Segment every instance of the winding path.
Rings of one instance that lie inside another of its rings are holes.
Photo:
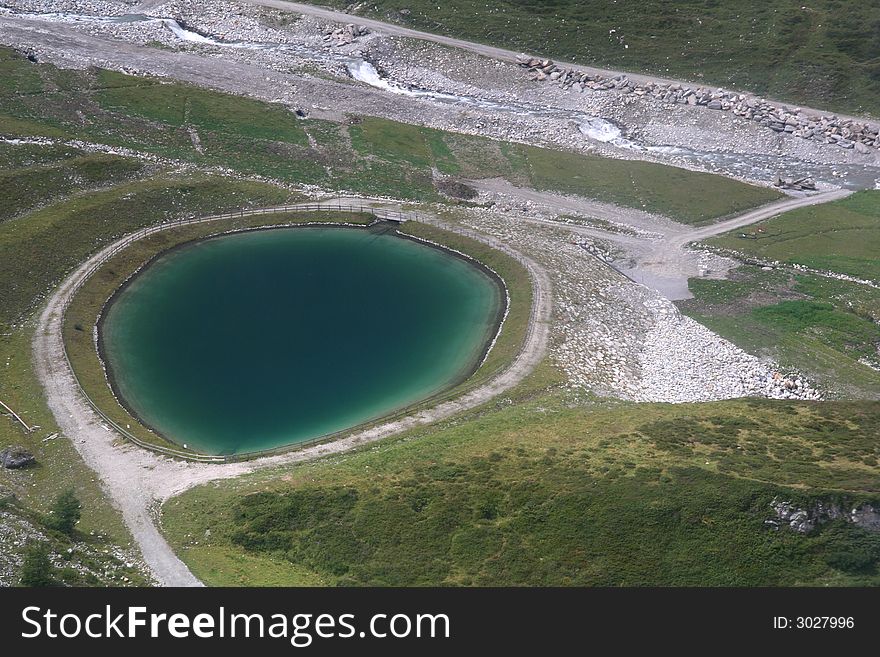
[[[52,295],[39,318],[33,345],[35,369],[44,389],[48,404],[61,430],[72,442],[84,460],[98,475],[109,498],[120,510],[155,580],[164,586],[200,586],[200,582],[176,555],[158,529],[156,511],[165,500],[194,486],[213,480],[233,477],[265,467],[287,465],[345,451],[421,425],[427,425],[479,406],[516,385],[530,373],[546,354],[552,305],[550,277],[540,265],[499,240],[472,230],[448,224],[425,213],[409,213],[412,218],[477,239],[515,258],[527,268],[532,279],[533,302],[527,335],[522,349],[511,365],[484,385],[459,397],[403,418],[360,431],[339,440],[284,454],[229,464],[213,464],[185,462],[161,456],[123,441],[118,434],[102,422],[83,397],[66,360],[62,339],[62,314],[66,304],[92,266],[106,260],[123,238],[106,247],[86,261],[64,280]],[[378,209],[400,210],[398,206],[374,199],[333,198],[322,202],[328,205],[369,203]]]

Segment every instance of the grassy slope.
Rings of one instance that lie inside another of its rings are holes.
[[[763,222],[754,227],[766,231],[753,240],[736,237],[742,231],[736,231],[708,240],[708,244],[771,260],[801,264],[814,268],[842,273],[880,282],[880,195],[880,191],[867,190],[838,201],[795,210]]]
[[[15,135],[41,134],[80,138],[203,166],[234,167],[237,171],[292,182],[314,184],[366,194],[432,201],[441,199],[432,181],[432,170],[463,177],[501,176],[541,188],[597,197],[610,202],[660,212],[691,223],[711,220],[779,198],[778,192],[719,177],[650,163],[624,162],[502,143],[369,117],[347,127],[320,120],[300,120],[283,107],[178,84],[162,84],[158,80],[132,77],[106,71],[73,72],[37,65],[0,48],[0,70],[29,92],[0,94],[0,133]],[[197,133],[204,153],[196,150],[190,133]],[[90,117],[86,125],[74,118],[79,111]]]
[[[842,111],[880,116],[880,5],[859,0],[816,0],[806,5],[799,0],[773,0],[729,3],[706,0],[648,0],[644,2],[608,2],[604,0],[502,0],[489,4],[472,0],[373,0],[362,7],[369,15],[416,28],[582,63],[686,79],[704,84],[749,90],[784,100]],[[326,4],[345,9],[349,0],[317,0],[313,4]]]
[[[88,155],[84,154],[59,163],[40,164],[8,171],[0,171],[0,198],[4,199],[0,211],[0,222],[6,220],[51,201],[56,200],[62,195],[111,185],[132,178],[143,170],[142,164],[132,159],[106,155]]]
[[[530,147],[519,147],[526,165],[531,183],[535,188],[587,196],[611,203],[633,207],[665,215],[687,224],[703,225],[745,211],[750,208],[777,200],[782,196],[773,189],[730,185],[730,180],[718,176],[667,167],[658,167],[650,163],[625,160],[618,160],[556,152]]]
[[[210,584],[557,585],[762,585],[879,583],[880,537],[837,522],[807,536],[765,528],[774,496],[808,505],[816,499],[874,500],[880,490],[875,435],[880,417],[878,404],[824,406],[757,402],[672,406],[570,407],[559,394],[548,393],[503,404],[348,455],[200,487],[166,503],[163,513],[163,529],[186,562]],[[862,555],[859,568],[839,569],[840,555]]]
[[[880,372],[860,362],[864,358],[876,363],[880,338],[880,292],[857,284],[806,275],[796,275],[778,271],[766,272],[757,267],[743,266],[733,272],[733,280],[720,281],[692,279],[689,284],[695,299],[677,303],[682,311],[749,352],[772,357],[782,366],[803,372],[833,395],[873,399],[880,398]]]
[[[678,303],[682,310],[748,351],[771,355],[784,365],[807,373],[833,392],[870,398],[880,398],[880,372],[858,361],[878,362],[880,343],[880,292],[867,286],[815,276],[777,271],[767,272],[751,265],[737,270],[730,281],[690,280],[690,288],[696,299]],[[838,272],[876,281],[880,280],[880,191],[863,191],[840,201],[792,211],[759,224],[758,239],[741,239],[736,231],[709,240],[707,244],[751,256]]]

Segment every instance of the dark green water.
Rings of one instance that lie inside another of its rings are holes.
[[[425,398],[461,380],[477,364],[496,329],[504,298],[499,285],[474,265],[440,250],[391,235],[376,235],[365,230],[323,227],[278,229],[226,236],[201,242],[163,255],[122,290],[108,309],[102,331],[103,349],[118,393],[131,410],[166,437],[208,453],[233,454],[295,443],[356,425]]]

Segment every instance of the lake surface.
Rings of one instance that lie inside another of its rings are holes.
[[[495,333],[506,300],[500,283],[474,264],[432,247],[396,236],[349,228],[297,227],[235,234],[202,241],[162,255],[120,291],[108,308],[101,331],[102,347],[115,389],[127,407],[151,427],[173,441],[211,454],[235,454],[296,443],[355,426],[426,398],[461,381],[478,365]]]

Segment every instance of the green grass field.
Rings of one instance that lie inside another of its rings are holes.
[[[489,4],[472,0],[451,0],[440,3],[429,0],[376,0],[356,6],[369,16],[432,32],[585,64],[686,79],[701,84],[747,90],[783,100],[839,111],[880,115],[880,5],[854,0],[817,0],[808,4],[795,0],[726,3],[709,0],[649,0],[645,2],[609,2],[602,0],[503,0]],[[327,5],[342,9],[352,5],[346,0],[313,0],[312,4]]]
[[[690,289],[696,298],[676,303],[682,311],[750,353],[772,357],[783,367],[803,372],[833,395],[869,399],[880,399],[880,373],[863,361],[877,363],[880,340],[880,291],[858,284],[805,274],[794,274],[778,270],[768,272],[754,266],[743,266],[733,272],[731,281],[690,279]]]
[[[877,369],[880,344],[880,291],[869,286],[817,276],[779,271],[766,272],[755,266],[744,266],[735,271],[731,281],[690,280],[690,288],[696,299],[678,303],[683,311],[751,353],[770,355],[783,365],[807,373],[834,394],[875,399],[880,397],[880,373]],[[795,210],[757,224],[756,239],[742,239],[739,230],[707,240],[708,245],[748,256],[829,271],[880,282],[880,191],[863,191],[838,201]]]
[[[523,157],[531,185],[538,189],[581,195],[611,203],[662,214],[686,224],[703,225],[779,199],[782,195],[775,190],[744,185],[730,186],[730,180],[718,176],[669,167],[658,167],[650,163],[631,160],[619,160],[557,152],[526,146],[517,146]]]
[[[820,499],[848,504],[877,497],[880,485],[876,472],[878,404],[809,405],[751,401],[684,406],[575,405],[556,392],[530,393],[441,425],[412,432],[357,452],[199,487],[167,502],[163,509],[163,527],[173,546],[196,574],[210,584],[399,585],[733,585],[878,584],[880,536],[836,521],[809,535],[769,530],[763,522],[773,516],[768,504],[776,497],[809,506]]]
[[[763,228],[765,232],[758,235],[758,239],[743,239],[736,236],[743,231],[736,231],[708,240],[707,244],[766,259],[789,263],[796,263],[819,269],[841,273],[880,282],[880,191],[867,190],[838,201],[795,210],[757,224],[754,228]]]

